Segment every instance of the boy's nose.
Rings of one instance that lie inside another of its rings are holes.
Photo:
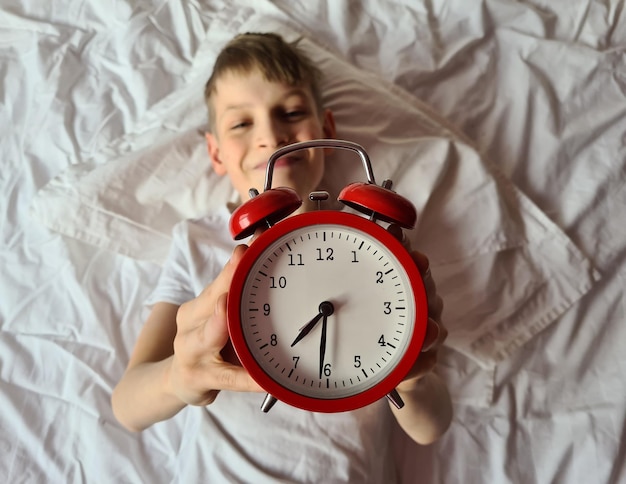
[[[276,149],[287,144],[289,140],[289,132],[282,124],[275,121],[268,120],[266,123],[259,123],[257,134],[257,143],[259,147]]]

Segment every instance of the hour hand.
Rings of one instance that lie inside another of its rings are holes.
[[[294,341],[292,342],[291,347],[295,346],[298,342],[304,338],[315,326],[319,320],[324,316],[321,312],[316,315],[313,319],[300,329],[300,331]]]
[[[323,301],[319,306],[319,312],[314,318],[301,328],[299,333],[296,338],[291,345],[292,348],[296,344],[308,334],[311,332],[311,331],[323,316],[329,316],[334,312],[334,308],[331,302],[327,301]]]

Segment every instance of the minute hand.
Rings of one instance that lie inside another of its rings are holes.
[[[323,373],[326,347],[327,323],[327,317],[328,316],[324,315],[322,326],[322,333],[320,343],[320,358],[319,377],[321,381]]]

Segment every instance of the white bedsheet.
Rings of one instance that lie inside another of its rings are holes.
[[[452,348],[442,356],[454,379],[455,419],[449,432],[435,445],[420,449],[398,434],[395,441],[403,482],[582,482],[621,482],[626,480],[624,434],[626,427],[626,356],[621,346],[626,339],[624,296],[626,243],[626,17],[622,2],[403,1],[275,2],[218,1],[102,6],[96,1],[48,5],[15,3],[0,10],[1,97],[0,196],[0,261],[0,479],[4,482],[175,482],[187,413],[133,436],[116,425],[109,404],[110,391],[122,372],[143,316],[142,304],[158,276],[158,264],[123,256],[52,232],[30,216],[30,208],[39,191],[70,168],[93,169],[110,160],[112,154],[131,153],[163,129],[175,133],[202,120],[164,117],[180,99],[169,94],[201,81],[196,66],[231,36],[231,29],[243,24],[254,14],[263,14],[310,35],[313,40],[357,67],[371,73],[429,104],[435,117],[444,116],[496,171],[508,179],[590,260],[590,267],[577,265],[586,259],[572,258],[568,273],[574,284],[585,281],[584,297],[561,308],[555,321],[488,369]]]

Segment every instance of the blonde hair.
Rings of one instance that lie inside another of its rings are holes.
[[[267,81],[278,82],[291,86],[301,86],[310,88],[319,116],[323,112],[323,105],[319,85],[321,77],[321,72],[298,46],[300,39],[290,43],[286,42],[280,35],[272,33],[244,33],[236,36],[225,46],[218,56],[214,65],[213,71],[205,86],[204,96],[209,112],[209,126],[213,129],[214,110],[210,99],[216,93],[216,83],[219,78],[226,73],[234,73],[247,74],[257,68]]]

